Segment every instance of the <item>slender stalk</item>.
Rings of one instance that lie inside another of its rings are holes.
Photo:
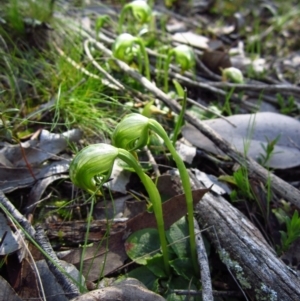
[[[196,250],[194,223],[193,219],[194,217],[193,201],[192,192],[189,176],[186,168],[182,160],[176,151],[174,147],[167,134],[163,128],[157,121],[153,119],[149,119],[149,127],[163,139],[166,146],[171,153],[172,157],[176,164],[180,174],[182,184],[186,199],[188,215],[188,223],[190,238],[190,244],[192,261],[196,272],[198,272],[198,264]]]
[[[125,5],[121,12],[119,20],[118,29],[118,33],[121,34],[122,32],[122,27],[124,23],[125,17],[125,16],[127,12],[127,11],[131,8]]]
[[[132,167],[138,175],[147,191],[150,199],[153,206],[153,210],[156,218],[157,224],[160,240],[162,251],[165,269],[167,274],[170,275],[170,269],[168,253],[167,244],[165,233],[163,215],[162,208],[162,204],[160,195],[156,187],[153,182],[143,171],[141,167],[132,155],[127,151],[119,148],[119,155],[118,157],[128,164],[128,165]],[[129,160],[129,154],[131,158]]]
[[[145,46],[143,42],[138,38],[137,37],[136,42],[139,46],[141,50],[145,63],[144,61],[145,69],[146,77],[150,82],[150,69],[148,54],[147,54]]]
[[[173,54],[172,52],[169,52],[167,58],[165,62],[164,69],[164,92],[167,93],[168,93],[169,86],[168,85],[169,76],[168,75],[169,68]]]
[[[187,94],[186,89],[184,92],[183,101],[181,105],[181,109],[180,113],[178,117],[178,119],[175,126],[174,133],[172,141],[173,146],[175,146],[177,139],[179,133],[183,124],[185,111],[186,111],[187,99]]]

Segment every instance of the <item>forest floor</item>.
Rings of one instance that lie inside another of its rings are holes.
[[[142,1],[136,2],[83,0],[32,1],[0,0],[0,250],[0,300],[66,300],[76,297],[86,299],[88,290],[98,300],[110,300],[120,294],[124,300],[142,298],[149,300],[299,300],[300,292],[300,220],[298,212],[300,208],[300,120],[300,9],[298,1],[219,0],[197,1],[170,1],[149,1],[149,6]],[[116,127],[122,129],[131,148],[141,143],[141,147],[134,155],[139,162],[142,172],[152,179],[164,204],[162,209],[168,250],[168,261],[160,242],[161,238],[156,229],[157,207],[147,186],[128,164],[118,162],[103,171],[106,161],[101,161],[102,151],[109,144],[109,155],[116,150],[111,145],[116,145]],[[151,124],[153,118],[163,127],[184,163],[191,182],[195,207],[197,252],[190,241],[191,225],[185,184],[180,179],[182,172],[175,155]],[[122,125],[123,117],[138,112],[150,125],[146,130],[140,129],[137,121]],[[126,282],[129,277],[139,279],[137,283]]]

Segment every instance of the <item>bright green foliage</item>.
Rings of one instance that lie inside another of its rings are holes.
[[[280,109],[280,111],[282,114],[289,115],[292,113],[299,112],[299,110],[296,102],[294,96],[289,96],[286,101],[284,98],[284,97],[281,96],[281,94],[277,94],[276,97],[277,97],[277,101],[279,105]]]
[[[109,22],[110,21],[111,21],[110,17],[106,15],[102,15],[100,16],[96,19],[95,24],[96,35],[98,36],[99,33],[101,29],[104,25],[104,24]]]
[[[239,198],[246,198],[251,200],[255,199],[251,191],[250,183],[249,183],[247,171],[245,168],[241,168],[234,172],[232,176],[227,176],[227,175],[219,177],[219,180],[232,184],[236,186],[236,190],[233,190],[231,194],[230,195],[232,201],[234,201]]]
[[[142,265],[147,265],[147,259],[152,258],[154,254],[158,253],[160,248],[158,231],[155,229],[143,229],[138,231],[137,231],[130,235],[126,241],[125,246],[126,252],[129,258]]]
[[[9,125],[7,124],[6,119],[6,115],[8,115],[11,113],[16,113],[20,111],[17,109],[12,108],[10,109],[2,109],[0,105],[0,140],[2,139],[6,141],[11,141],[13,136],[12,132]],[[4,108],[4,105],[3,106]]]
[[[167,275],[161,267],[163,261],[161,256],[158,252],[157,238],[158,236],[157,230],[153,229],[143,229],[132,234],[126,241],[126,251],[131,260],[143,265],[129,272],[127,276],[137,278],[150,289],[163,294],[168,300],[172,297],[172,300],[182,300],[177,296],[173,296],[169,289],[184,289],[189,281],[189,286],[191,285],[196,288],[198,276],[194,274],[194,269],[192,261],[190,259],[190,245],[188,241],[189,229],[185,216],[172,225],[167,232],[167,239],[170,246],[169,248],[169,252],[171,271],[171,275]],[[165,290],[164,294],[161,290]]]
[[[268,137],[266,137],[267,143],[267,145],[261,144],[262,147],[265,153],[266,154],[261,154],[259,159],[259,163],[264,166],[267,166],[269,161],[274,153],[274,148],[278,141],[279,141],[280,137],[280,135],[278,135],[275,139],[271,140],[268,139]]]
[[[127,33],[122,33],[124,34],[121,34],[117,37],[113,46],[113,53],[114,57],[127,63],[131,62],[134,56],[138,56],[139,58],[143,57],[145,62],[144,67],[145,65],[145,70],[147,79],[150,80],[150,76],[149,61],[147,53],[143,42],[140,38],[136,37],[133,36]]]
[[[296,239],[300,237],[300,220],[298,211],[294,211],[294,213],[291,220],[290,217],[286,217],[285,221],[286,225],[286,232],[282,231],[280,231],[281,236],[282,250],[283,252],[287,251],[290,246]]]

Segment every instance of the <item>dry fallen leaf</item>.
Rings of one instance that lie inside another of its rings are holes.
[[[67,172],[69,167],[69,163],[66,159],[53,162],[44,162],[47,160],[54,157],[58,159],[57,154],[63,151],[67,148],[69,142],[77,142],[81,137],[82,133],[78,130],[74,130],[68,131],[62,134],[54,134],[42,129],[37,138],[18,144],[14,145],[6,143],[0,151],[0,189],[6,193],[22,188],[30,186],[38,180],[51,176]]]
[[[247,154],[257,161],[261,156],[266,154],[262,145],[267,146],[267,138],[270,142],[280,136],[279,140],[275,145],[273,153],[271,158],[268,162],[269,167],[277,169],[282,169],[295,167],[300,165],[300,122],[294,118],[280,114],[268,112],[261,112],[254,114],[240,114],[227,117],[227,119],[237,127],[234,127],[224,120],[219,118],[202,121],[209,126],[230,143],[242,154],[247,149]],[[191,125],[187,125],[182,128],[182,133],[185,139],[199,148],[215,154],[223,154],[213,142],[212,142]]]

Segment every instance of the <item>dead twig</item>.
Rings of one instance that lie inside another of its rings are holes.
[[[208,260],[204,244],[199,226],[196,220],[194,218],[194,226],[196,234],[195,236],[196,242],[196,246],[198,259],[201,272],[202,294],[202,300],[205,301],[212,301],[214,300],[212,290],[212,286],[210,272]]]
[[[50,269],[57,279],[69,299],[79,296],[79,290],[69,278],[62,272],[63,268],[60,263],[48,240],[47,241],[43,233],[43,229],[37,226],[37,231],[33,228],[27,220],[13,205],[6,197],[0,189],[0,205],[4,211],[7,211],[24,230],[24,234],[32,241],[36,241],[44,251],[46,253],[50,255],[52,262],[47,257],[46,260]]]
[[[146,153],[148,157],[150,164],[151,164],[153,169],[156,176],[157,177],[159,177],[161,175],[159,170],[158,165],[155,160],[155,159],[152,154],[148,147],[146,145],[143,149]]]

